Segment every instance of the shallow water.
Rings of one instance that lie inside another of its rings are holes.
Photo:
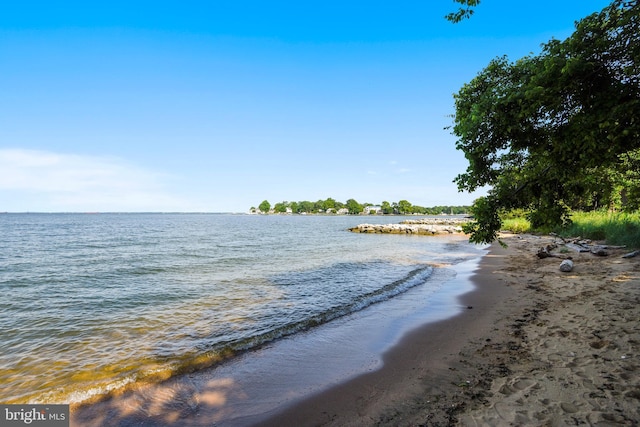
[[[188,214],[0,214],[0,235],[4,236],[0,254],[0,399],[4,403],[72,403],[147,379],[162,378],[216,363],[242,350],[256,348],[283,336],[295,334],[382,302],[418,286],[428,294],[444,284],[438,265],[457,264],[479,256],[479,249],[459,239],[445,239],[420,236],[354,234],[345,230],[361,222],[398,222],[402,218]]]

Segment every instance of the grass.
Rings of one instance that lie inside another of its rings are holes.
[[[593,240],[600,240],[612,245],[625,245],[630,248],[640,248],[640,212],[632,213],[610,212],[605,211],[583,212],[576,211],[571,214],[571,224],[553,231],[564,237],[580,237]],[[546,233],[551,230],[536,230],[531,228],[531,224],[525,217],[525,213],[521,212],[517,215],[507,215],[502,219],[503,223],[502,229],[517,233],[524,233],[531,232]]]
[[[625,245],[630,248],[640,248],[640,212],[632,213],[594,211],[596,212],[574,212],[571,216],[572,223],[563,229],[556,231],[563,236],[578,236],[594,240],[603,240],[612,245]]]
[[[502,221],[502,229],[507,230],[513,233],[519,234],[522,233],[526,233],[531,231],[531,225],[529,221],[523,217],[518,218],[507,218]]]

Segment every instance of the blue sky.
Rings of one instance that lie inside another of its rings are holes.
[[[265,199],[271,202],[334,199],[376,203],[405,199],[422,206],[470,204],[479,194],[458,193],[452,179],[467,168],[463,154],[455,149],[455,138],[443,128],[451,124],[454,94],[496,56],[507,55],[514,60],[539,50],[540,44],[552,38],[563,39],[572,33],[575,21],[608,5],[606,0],[525,1],[483,0],[472,19],[453,25],[442,17],[457,7],[452,0],[340,1],[111,1],[107,2],[28,1],[4,2],[0,16],[0,212],[121,211],[245,212]]]

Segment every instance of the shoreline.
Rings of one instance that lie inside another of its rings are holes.
[[[606,258],[586,253],[571,253],[575,266],[573,273],[562,273],[559,269],[560,260],[555,258],[537,259],[536,251],[554,240],[551,236],[506,236],[507,250],[494,243],[473,279],[478,287],[461,299],[473,308],[451,319],[421,328],[407,336],[385,356],[385,364],[382,369],[339,386],[277,414],[259,425],[342,426],[501,426],[512,425],[557,426],[565,425],[638,426],[640,419],[640,259],[621,259],[626,250],[614,251]]]
[[[272,427],[285,425],[318,426],[412,425],[426,423],[430,425],[449,425],[452,417],[463,405],[464,396],[456,397],[462,389],[458,384],[466,384],[465,368],[458,354],[467,343],[479,340],[498,320],[500,303],[514,296],[512,291],[493,278],[493,271],[503,266],[506,250],[494,244],[482,258],[479,267],[471,278],[475,286],[473,290],[457,298],[467,310],[450,318],[421,326],[408,334],[383,356],[384,364],[381,369],[346,382],[277,413],[255,426]]]
[[[519,425],[550,426],[576,424],[607,426],[636,426],[640,418],[640,258],[621,259],[626,250],[612,251],[608,257],[598,257],[588,253],[570,253],[576,266],[571,273],[560,273],[558,258],[538,259],[537,250],[555,240],[549,236],[505,236],[508,248],[493,244],[472,277],[475,288],[457,299],[465,307],[459,315],[421,326],[405,335],[383,355],[383,365],[305,398],[236,421],[235,425],[278,426],[285,425],[308,426],[486,426]],[[221,395],[213,392],[202,397],[189,414],[177,412],[173,418],[135,418],[121,425],[212,425],[212,408],[224,406]],[[155,406],[180,408],[189,403],[186,396],[175,390],[160,401],[151,400],[145,410],[152,412]],[[136,412],[133,404],[116,408],[124,415]],[[216,384],[232,394],[234,384]],[[85,425],[72,414],[72,425]],[[254,405],[249,396],[245,396],[246,405]],[[102,421],[111,420],[106,412]],[[109,425],[98,421],[91,425]]]
[[[72,425],[84,426],[119,425],[204,425],[246,426],[261,421],[277,409],[379,368],[384,352],[395,345],[407,332],[424,323],[437,321],[465,310],[456,298],[473,287],[470,278],[485,252],[482,248],[470,247],[473,257],[454,266],[442,265],[430,274],[433,285],[415,286],[395,297],[312,329],[268,344],[263,347],[240,354],[222,365],[170,378],[158,384],[141,385],[134,389],[88,405],[78,405],[72,412]],[[439,237],[445,242],[466,241],[463,236]]]

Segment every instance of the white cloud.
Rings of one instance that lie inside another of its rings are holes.
[[[168,193],[163,184],[168,180],[168,176],[130,164],[119,158],[56,153],[45,151],[18,149],[0,149],[0,210],[17,211],[147,211],[190,210],[186,203]]]

